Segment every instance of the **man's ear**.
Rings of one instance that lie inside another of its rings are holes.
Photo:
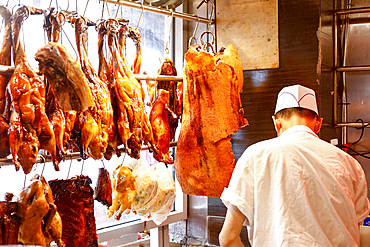
[[[282,127],[281,120],[280,118],[276,118],[275,116],[272,116],[272,118],[274,125],[276,131],[279,136],[280,131]]]
[[[320,119],[316,120],[314,128],[314,131],[317,135],[320,131],[322,126],[323,120],[323,118],[318,118]]]

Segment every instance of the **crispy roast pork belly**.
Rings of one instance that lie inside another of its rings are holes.
[[[62,239],[66,246],[76,246],[83,247],[98,246],[96,230],[96,226],[94,212],[94,200],[93,196],[94,192],[90,185],[92,181],[89,177],[81,175],[68,180],[51,180],[49,183],[53,195],[54,201],[57,207],[63,223]]]
[[[53,42],[49,42],[46,46],[40,48],[36,53],[35,58],[39,63],[39,70],[48,80],[58,100],[60,105],[63,110],[69,110],[84,111],[94,104],[90,88],[89,87],[88,80],[78,64],[61,44]]]
[[[183,90],[183,110],[180,135],[178,140],[175,161],[176,174],[184,193],[202,196],[219,197],[224,189],[228,184],[235,166],[234,155],[232,151],[231,136],[239,129],[247,125],[247,121],[244,117],[244,111],[242,107],[240,96],[242,80],[240,70],[240,60],[234,47],[230,45],[220,53],[215,55],[200,50],[200,46],[191,46],[185,55]]]

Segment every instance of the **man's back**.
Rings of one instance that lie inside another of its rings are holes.
[[[244,179],[236,179],[232,178],[228,189],[233,191],[246,200],[246,215],[251,225],[250,236],[255,246],[359,246],[359,237],[358,222],[362,221],[368,214],[367,189],[365,176],[358,162],[337,148],[321,140],[306,126],[298,125],[287,130],[279,137],[252,145],[239,160],[236,168],[235,177],[239,175]]]

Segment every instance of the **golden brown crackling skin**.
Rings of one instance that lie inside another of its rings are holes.
[[[219,59],[209,53],[199,51],[196,46],[191,46],[185,56],[184,77],[183,88],[183,105],[182,126],[177,146],[177,150],[175,160],[176,175],[184,192],[188,194],[203,196],[219,197],[225,187],[227,187],[235,166],[234,155],[232,151],[231,139],[231,135],[243,126],[247,125],[247,121],[243,117],[243,111],[239,94],[240,86],[237,74],[238,69],[230,66],[238,62],[223,62],[224,59]],[[227,48],[224,54],[228,54]]]

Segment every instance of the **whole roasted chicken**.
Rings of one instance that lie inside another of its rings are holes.
[[[25,245],[33,245],[50,246],[50,243],[54,241],[60,246],[65,246],[63,241],[61,240],[62,232],[62,223],[61,218],[54,203],[50,187],[44,178],[39,176],[36,176],[30,186],[21,192],[18,199],[18,209],[17,213],[21,218],[21,224],[19,228],[18,241]]]
[[[15,51],[15,69],[10,81],[7,86],[7,92],[10,96],[9,104],[11,109],[9,133],[9,145],[16,171],[22,166],[24,173],[28,174],[31,170],[36,160],[39,149],[44,149],[50,153],[56,170],[59,170],[59,164],[56,154],[56,147],[55,136],[45,111],[45,86],[42,78],[33,71],[28,62],[19,39],[19,34],[22,23],[28,13],[27,7],[19,7],[14,15],[13,32],[13,48]]]
[[[137,191],[137,187],[135,178],[130,168],[121,164],[114,170],[112,184],[113,192],[113,203],[109,208],[107,213],[109,218],[114,215],[117,220],[119,220],[121,216],[126,210],[130,210],[134,200]]]

